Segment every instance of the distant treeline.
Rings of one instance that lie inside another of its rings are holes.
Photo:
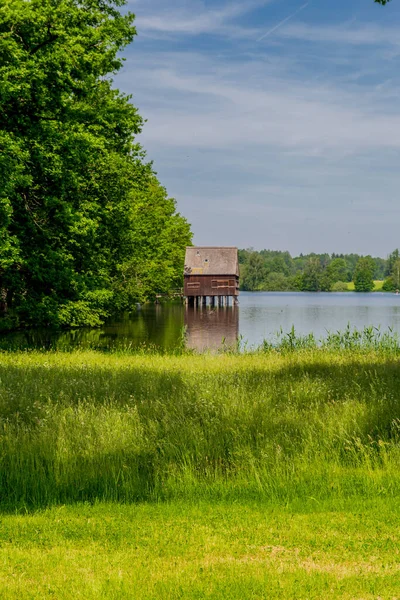
[[[383,281],[382,291],[394,291],[400,288],[400,256],[398,248],[385,259],[379,257],[363,256],[356,254],[310,254],[293,257],[286,251],[242,249],[239,254],[241,289],[251,291],[347,291],[352,288],[351,282],[354,282],[354,291],[365,292],[371,291],[375,288],[374,280]]]

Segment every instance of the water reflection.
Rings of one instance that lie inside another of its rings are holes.
[[[107,323],[102,328],[65,331],[56,331],[43,328],[0,335],[0,348],[39,348],[70,349],[77,347],[89,347],[102,349],[155,346],[167,350],[174,349],[183,344],[185,325],[187,345],[201,352],[204,348],[216,349],[225,339],[225,345],[234,345],[239,334],[249,347],[260,345],[264,339],[276,341],[276,333],[281,329],[287,333],[294,326],[297,333],[301,335],[313,332],[317,338],[326,336],[327,331],[343,331],[348,323],[359,329],[369,325],[380,326],[383,331],[390,327],[400,334],[400,295],[376,293],[366,294],[347,293],[341,294],[325,293],[252,293],[242,292],[239,307],[188,309],[179,302],[159,305],[150,304]]]
[[[344,331],[349,323],[352,328],[362,329],[367,326],[380,327],[383,332],[389,327],[400,334],[400,297],[393,294],[375,293],[291,293],[249,293],[243,292],[240,297],[240,335],[252,345],[257,346],[265,339],[272,341],[276,340],[276,333],[281,330],[288,332],[294,326],[297,334],[302,335],[313,333],[316,338],[326,337],[328,331]]]
[[[238,307],[232,306],[228,307],[211,309],[210,307],[199,309],[191,307],[186,307],[185,311],[186,343],[188,348],[201,352],[205,350],[216,350],[222,346],[227,347],[232,347],[236,345],[239,333],[239,312]]]
[[[0,348],[33,348],[67,350],[74,348],[92,348],[101,350],[146,347],[156,347],[166,349],[174,349],[181,343],[184,331],[184,319],[183,308],[181,304],[170,304],[166,306],[149,304],[134,312],[121,315],[118,319],[109,321],[101,327],[96,329],[86,328],[65,331],[46,328],[31,329],[0,335]]]

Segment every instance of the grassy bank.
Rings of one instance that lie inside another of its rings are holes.
[[[37,507],[74,501],[202,500],[243,501],[261,499],[265,501],[284,502],[312,497],[319,501],[331,498],[397,496],[400,489],[399,463],[400,455],[400,374],[398,352],[378,350],[335,350],[312,348],[293,352],[208,356],[109,355],[93,352],[57,353],[1,353],[0,358],[0,501],[3,507]]]

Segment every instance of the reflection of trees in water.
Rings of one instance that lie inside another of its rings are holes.
[[[180,344],[182,331],[184,324],[184,310],[181,304],[169,305],[149,305],[133,313],[122,315],[119,319],[111,320],[100,328],[94,329],[87,328],[64,331],[45,329],[31,329],[7,334],[0,337],[0,348],[27,348],[58,349],[86,348],[105,349],[135,347],[146,345],[151,345],[163,348],[174,348]]]
[[[188,307],[184,308],[181,304],[170,304],[166,305],[149,305],[131,314],[122,315],[120,319],[111,320],[99,329],[82,329],[63,331],[56,331],[48,329],[32,329],[5,335],[0,340],[0,348],[34,348],[67,350],[79,347],[84,348],[105,349],[136,347],[146,345],[169,349],[173,349],[180,345],[183,327],[186,326],[188,347],[200,351],[207,349],[219,349],[223,344],[227,347],[236,346],[239,326],[239,312],[237,307],[209,308],[196,309]]]
[[[206,349],[218,349],[223,345],[228,347],[235,346],[238,338],[239,328],[239,312],[238,307],[230,307],[211,309],[207,308],[197,309],[188,306],[185,311],[185,324],[187,332],[187,346],[198,351],[202,351]]]
[[[52,349],[69,349],[77,347],[96,347],[101,346],[101,337],[102,333],[101,329],[85,329],[62,331],[42,328],[40,329],[32,329],[11,333],[3,336],[0,341],[0,348],[28,348],[43,349],[47,350]]]

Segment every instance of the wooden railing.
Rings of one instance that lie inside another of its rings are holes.
[[[156,299],[162,299],[183,298],[184,289],[182,288],[174,288],[176,289],[171,289],[169,292],[165,293],[156,294]]]

